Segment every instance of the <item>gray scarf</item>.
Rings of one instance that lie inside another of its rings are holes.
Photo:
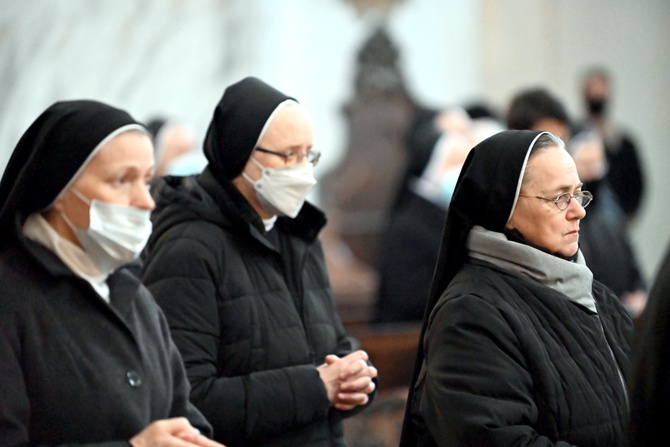
[[[581,251],[579,251],[574,263],[520,243],[509,241],[504,234],[487,230],[480,226],[474,226],[469,233],[467,241],[467,247],[470,257],[488,262],[546,286],[565,295],[568,299],[583,306],[596,313],[597,311],[592,291],[593,274],[586,265]]]

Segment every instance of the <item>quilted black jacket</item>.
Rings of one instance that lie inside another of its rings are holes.
[[[321,364],[327,354],[345,355],[353,349],[336,311],[318,233],[325,224],[324,214],[306,202],[296,219],[279,218],[273,231],[266,234],[261,219],[232,184],[220,185],[206,170],[197,177],[160,179],[153,191],[158,205],[153,215],[154,231],[147,247],[143,278],[167,316],[174,339],[182,354],[192,387],[191,399],[214,426],[214,438],[228,446],[345,446],[341,420],[344,414],[331,408],[326,392],[315,366]]]
[[[7,447],[34,445],[48,445],[125,447],[129,440],[155,420],[184,416],[204,434],[211,436],[211,427],[189,401],[189,386],[180,356],[171,339],[167,323],[153,299],[137,278],[124,269],[117,270],[108,279],[111,303],[106,303],[85,280],[77,277],[52,251],[20,235],[19,240],[5,240],[6,245],[0,252],[0,380],[0,446]]]
[[[561,446],[576,445],[582,447],[625,446],[628,408],[624,382],[630,374],[630,350],[633,332],[632,324],[623,307],[610,290],[594,280],[593,293],[598,310],[597,314],[571,301],[564,295],[545,286],[484,262],[472,262],[461,269],[435,307],[431,316],[424,368],[411,410],[420,446]]]

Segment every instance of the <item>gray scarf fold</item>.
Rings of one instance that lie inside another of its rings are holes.
[[[504,234],[487,230],[480,226],[474,226],[468,235],[467,246],[470,257],[488,262],[546,286],[563,294],[570,300],[583,306],[596,313],[597,311],[592,291],[593,274],[586,265],[581,251],[579,251],[576,260],[572,262],[544,252],[527,245],[520,243],[509,241]]]

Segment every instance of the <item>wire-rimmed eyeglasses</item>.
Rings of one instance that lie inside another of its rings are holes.
[[[575,199],[584,209],[590,204],[593,199],[593,195],[588,191],[582,191],[573,195],[568,192],[563,193],[559,195],[555,198],[551,199],[539,196],[519,194],[519,196],[524,197],[536,198],[541,200],[553,202],[560,211],[566,210],[569,205],[571,199]]]
[[[266,149],[260,147],[256,147],[255,150],[273,155],[278,156],[284,159],[285,165],[288,165],[290,161],[294,160],[298,163],[300,163],[304,160],[316,167],[321,155],[320,151],[311,150],[304,152],[295,152],[291,151],[283,152],[279,152]]]

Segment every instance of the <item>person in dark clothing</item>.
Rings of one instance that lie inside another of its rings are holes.
[[[670,248],[668,248],[649,293],[648,303],[640,318],[634,340],[633,362],[632,375],[629,381],[630,399],[630,447],[652,447],[665,445],[667,441],[667,416],[670,412]]]
[[[176,343],[181,351],[192,386],[191,399],[214,426],[214,438],[230,446],[345,446],[342,419],[357,413],[372,402],[377,373],[364,351],[354,351],[337,313],[318,235],[326,222],[324,214],[304,199],[316,182],[312,171],[320,156],[312,147],[312,126],[301,104],[255,77],[247,77],[227,88],[216,108],[204,142],[208,165],[201,174],[189,177],[166,177],[158,179],[153,190],[157,205],[152,217],[155,228],[146,248],[143,279],[166,314]]]
[[[206,162],[204,156],[198,148],[195,136],[188,126],[176,120],[167,121],[162,118],[157,117],[148,121],[146,126],[151,133],[154,146],[155,170],[155,176],[174,175],[187,175],[199,173]]]
[[[612,292],[593,278],[578,247],[580,222],[593,196],[582,188],[574,163],[560,139],[547,132],[505,130],[473,147],[462,169],[448,212],[438,261],[426,312],[402,433],[401,446],[507,446],[534,445],[625,446],[628,405],[625,384],[629,374],[629,360],[633,328],[629,315]]]
[[[581,222],[580,233],[580,249],[595,278],[609,287],[621,300],[634,320],[639,317],[647,301],[647,288],[626,225],[626,217],[608,183],[605,150],[602,140],[595,132],[581,131],[568,143],[568,149],[575,162],[580,180],[584,182],[584,187],[598,197],[590,207],[587,217]]]
[[[580,128],[597,132],[604,141],[609,168],[607,174],[608,181],[618,201],[629,221],[635,218],[643,202],[645,191],[645,175],[637,141],[630,131],[612,121],[608,115],[610,111],[612,99],[612,77],[608,70],[602,67],[591,67],[585,72],[582,82],[582,97],[587,115],[580,124]]]
[[[164,316],[145,287],[124,266],[136,259],[151,231],[149,216],[154,204],[146,185],[153,172],[153,149],[147,131],[126,112],[93,100],[60,101],[47,108],[29,127],[16,146],[0,182],[0,228],[3,235],[0,252],[0,445],[7,447],[31,445],[68,445],[143,446],[147,445],[221,447],[220,443],[205,438],[213,433],[210,425],[189,400],[189,386],[181,357],[173,343]]]
[[[406,172],[393,204],[386,217],[386,224],[379,243],[377,267],[379,282],[376,304],[376,321],[385,323],[403,321],[420,322],[423,316],[437,257],[448,205],[462,165],[470,149],[478,142],[496,132],[503,130],[502,125],[487,118],[471,120],[461,109],[453,108],[440,113],[436,121],[421,131],[421,138],[415,138],[416,144],[408,155]]]
[[[441,133],[436,129],[426,130],[433,136],[426,141],[426,156],[417,151],[413,153],[415,159],[424,158],[420,161],[408,161],[408,172],[415,174],[407,176],[386,219],[386,224],[380,239],[376,267],[379,278],[379,284],[375,306],[376,322],[417,321],[422,320],[435,262],[437,257],[442,230],[446,216],[446,206],[436,200],[431,200],[412,189],[410,185],[420,177],[428,164],[427,159],[440,139]],[[439,198],[436,192],[435,199]]]
[[[566,142],[571,138],[571,124],[566,110],[561,102],[545,88],[539,87],[525,88],[515,94],[510,103],[506,112],[505,119],[508,129],[513,130],[529,130],[550,132]]]

